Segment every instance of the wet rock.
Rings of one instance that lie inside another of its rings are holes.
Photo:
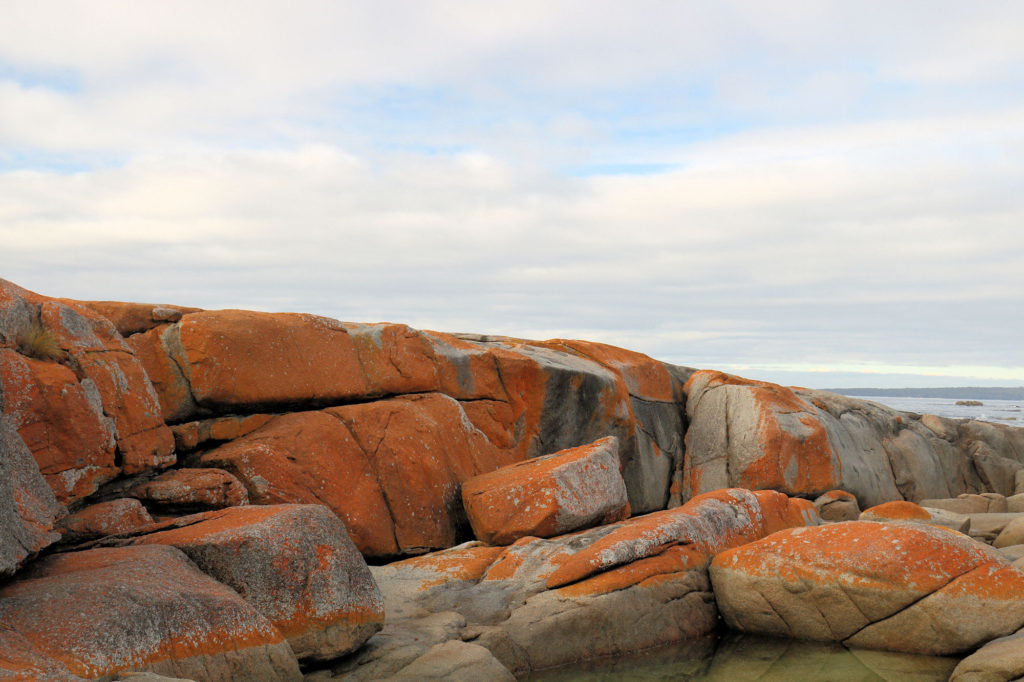
[[[851,646],[938,655],[962,653],[1018,629],[1024,622],[1024,574],[1012,567],[998,551],[943,528],[916,524],[850,522],[811,528],[793,528],[716,556],[710,568],[717,602],[728,627],[742,631],[823,641],[839,641]]]
[[[114,534],[128,533],[153,523],[153,519],[137,499],[121,498],[87,506],[79,511],[61,520],[57,527],[62,536],[62,542],[67,543],[83,542]]]
[[[823,520],[828,521],[841,521],[856,520],[861,512],[856,497],[851,493],[840,490],[834,490],[823,494],[814,500],[814,504]]]
[[[381,627],[384,616],[381,596],[364,560],[348,537],[343,525],[327,508],[317,505],[244,506],[183,517],[155,527],[134,538],[115,540],[117,544],[170,545],[184,552],[205,573],[234,589],[284,635],[300,660],[329,660],[354,650]]]
[[[103,548],[50,556],[35,563],[25,575],[0,589],[0,619],[4,623],[3,640],[15,634],[32,649],[41,667],[47,659],[57,659],[71,674],[91,678],[134,670],[192,679],[302,679],[295,659],[278,630],[233,591],[197,570],[181,552],[171,547]]]
[[[625,486],[619,471],[618,441],[612,436],[587,445],[517,463],[467,480],[462,487],[462,495],[467,515],[477,538],[490,544],[509,544],[524,536],[551,537],[597,524],[612,522],[628,517],[629,509]]]
[[[138,485],[129,490],[128,495],[151,505],[163,513],[178,513],[217,509],[248,504],[248,493],[240,481],[230,473],[221,469],[207,468],[186,468],[166,472],[152,480]]]

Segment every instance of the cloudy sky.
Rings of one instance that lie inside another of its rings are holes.
[[[318,313],[353,321],[397,321],[421,328],[599,340],[639,350],[664,360],[810,386],[1024,384],[1024,2],[855,2],[537,1],[367,2],[0,2],[0,276],[47,295]]]

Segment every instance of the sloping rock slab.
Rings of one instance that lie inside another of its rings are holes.
[[[185,553],[207,574],[234,589],[284,634],[297,657],[304,660],[327,660],[354,650],[381,628],[384,618],[382,598],[363,558],[348,537],[342,522],[326,508],[318,505],[276,505],[239,507],[184,517],[156,527],[153,532],[117,543],[172,545]]]
[[[507,545],[524,536],[551,537],[597,524],[618,521],[630,515],[626,489],[620,471],[617,438],[607,437],[591,444],[514,464],[470,479],[462,485],[462,495],[468,517],[477,538],[490,544]]]
[[[849,522],[812,528],[793,528],[715,556],[710,570],[717,601],[728,626],[741,631],[823,641],[841,641],[851,646],[936,655],[957,654],[1019,629],[1024,622],[1024,575],[996,550],[945,528],[915,524],[864,522]]]
[[[73,675],[92,678],[132,670],[150,671],[170,676],[209,680],[301,680],[295,658],[277,629],[229,588],[200,572],[181,552],[171,547],[102,548],[50,556],[36,563],[24,576],[0,590],[0,619],[6,631],[2,641],[5,645],[13,632],[32,650],[38,668],[51,658]]]

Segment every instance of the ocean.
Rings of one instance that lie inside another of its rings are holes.
[[[957,399],[945,398],[929,398],[874,396],[850,396],[858,399],[872,401],[898,410],[954,418],[965,418],[1006,424],[1010,426],[1024,427],[1024,401],[1016,400],[1000,400],[988,399],[979,401],[982,405],[957,405]]]

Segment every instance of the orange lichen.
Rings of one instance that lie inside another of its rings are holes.
[[[930,521],[931,517],[928,511],[913,502],[905,501],[891,501],[870,508],[864,511],[861,516],[862,519],[907,520]]]

